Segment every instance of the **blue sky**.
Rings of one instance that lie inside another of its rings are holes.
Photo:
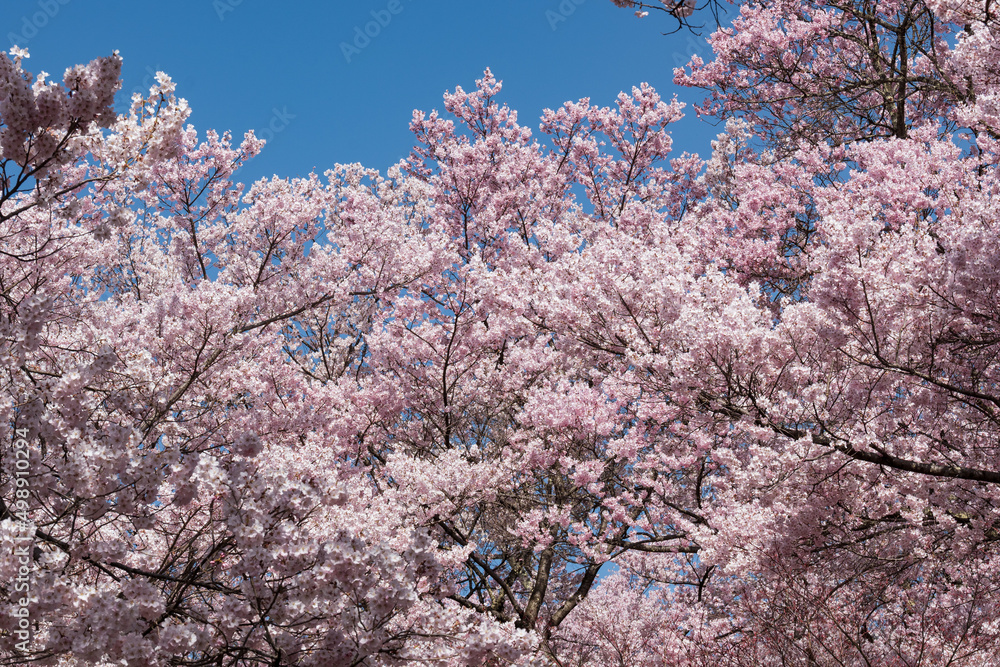
[[[7,50],[13,41],[32,52],[26,68],[60,76],[66,67],[118,50],[124,58],[122,101],[135,90],[147,90],[157,69],[169,73],[194,111],[190,121],[199,129],[231,130],[237,137],[250,128],[269,139],[268,147],[239,174],[243,181],[276,174],[291,177],[328,169],[337,163],[358,162],[381,170],[408,154],[412,139],[408,127],[413,109],[440,109],[442,93],[459,85],[469,90],[488,66],[505,85],[501,100],[518,110],[520,122],[536,130],[542,109],[587,96],[600,105],[611,105],[618,93],[646,80],[667,99],[675,94],[684,102],[700,102],[704,93],[672,85],[672,70],[696,53],[708,60],[710,52],[703,37],[684,32],[663,36],[672,26],[667,17],[651,16],[642,20],[604,0],[505,0],[497,2],[446,2],[425,0],[286,1],[240,0],[4,0],[0,48]],[[706,155],[719,128],[697,119],[692,108],[673,133],[676,148]]]

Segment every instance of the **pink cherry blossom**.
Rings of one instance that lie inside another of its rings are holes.
[[[678,79],[710,91],[704,111],[727,121],[709,156],[674,154],[669,131],[684,106],[641,83],[604,106],[585,98],[542,113],[538,127],[522,124],[490,70],[472,88],[445,93],[442,111],[414,112],[412,154],[383,174],[353,163],[303,178],[237,183],[234,172],[263,148],[258,138],[195,130],[167,75],[116,118],[110,110],[121,64],[116,55],[68,70],[61,85],[30,76],[23,52],[0,56],[0,239],[0,437],[0,650],[10,664],[113,665],[992,665],[1000,647],[997,383],[1000,276],[996,20],[988,3],[778,3],[745,5],[733,28],[714,33],[714,62],[695,61]],[[909,40],[907,63],[860,48],[896,23],[895,40]],[[883,79],[833,58],[837,53],[893,64]]]

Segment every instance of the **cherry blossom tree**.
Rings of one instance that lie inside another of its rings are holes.
[[[701,3],[697,0],[660,0],[656,2],[642,2],[638,0],[611,0],[617,7],[635,9],[636,16],[644,18],[650,15],[650,11],[655,12],[659,15],[665,14],[669,16],[676,25],[671,32],[676,32],[685,28],[696,32],[705,25],[701,23],[692,23],[692,18],[696,13],[701,14],[711,13],[714,24],[719,25],[725,12],[723,4],[720,0],[705,0]]]
[[[244,188],[233,173],[263,145],[250,133],[237,146],[229,134],[197,134],[166,75],[118,118],[110,111],[121,62],[116,55],[68,70],[61,85],[27,74],[22,50],[1,56],[0,351],[4,371],[0,426],[0,652],[7,664],[100,665],[990,665],[1000,648],[997,378],[998,198],[997,25],[989,3],[746,5],[733,27],[711,37],[717,60],[677,72],[679,81],[711,91],[705,109],[728,122],[709,159],[672,154],[669,129],[682,107],[642,84],[604,108],[586,99],[544,112],[538,130],[520,124],[489,70],[473,89],[446,93],[442,112],[414,112],[412,154],[384,174],[352,164],[300,179],[266,179]],[[886,75],[831,58],[830,41],[891,67]],[[864,52],[856,40],[897,55]]]
[[[986,60],[973,64],[964,52],[982,37],[975,34],[995,21],[989,4],[967,3],[950,8],[947,3],[902,0],[889,2],[750,3],[743,5],[731,28],[716,32],[710,40],[718,56],[711,64],[692,59],[690,72],[679,76],[678,83],[706,88],[712,96],[702,110],[722,118],[739,117],[751,123],[755,131],[776,146],[786,143],[794,146],[801,140],[813,142],[846,142],[892,136],[905,139],[916,124],[934,119],[945,133],[966,125],[953,115],[956,108],[972,103],[982,91]],[[951,47],[963,34],[957,51]]]
[[[989,3],[748,3],[734,24],[713,34],[714,62],[693,61],[677,82],[706,88],[712,96],[701,111],[729,121],[703,176],[712,195],[693,210],[688,223],[698,227],[704,265],[745,288],[768,317],[754,325],[735,309],[726,319],[739,324],[710,347],[688,347],[706,362],[696,377],[650,369],[646,385],[666,401],[676,401],[682,381],[690,384],[702,420],[713,414],[730,429],[709,455],[725,469],[709,491],[713,512],[701,513],[712,532],[697,538],[699,563],[712,579],[689,581],[687,600],[697,599],[701,620],[677,610],[684,593],[671,563],[658,571],[632,560],[603,600],[599,588],[567,642],[624,664],[656,661],[657,651],[674,650],[667,662],[750,664],[993,664],[997,651],[996,564],[1000,525],[994,502],[998,476],[995,411],[995,257],[997,19]],[[666,638],[640,657],[617,658],[631,622],[617,635],[610,606],[638,592],[645,610],[658,610],[677,647]],[[633,334],[642,350],[660,338],[659,330],[643,327]]]
[[[129,114],[116,119],[110,109],[121,63],[116,55],[68,70],[63,85],[30,79],[19,53],[0,56],[3,71],[2,348],[4,371],[2,556],[4,611],[1,620],[4,664],[400,664],[415,661],[475,664],[488,656],[512,662],[533,648],[529,634],[446,601],[455,586],[447,575],[467,559],[466,549],[443,550],[397,490],[385,489],[385,479],[358,469],[350,452],[365,416],[345,410],[364,386],[365,355],[355,343],[371,332],[380,299],[433,267],[420,252],[399,256],[394,251],[409,231],[403,205],[345,225],[327,225],[346,199],[364,207],[359,168],[341,168],[324,186],[316,179],[261,182],[245,192],[231,174],[262,145],[250,134],[235,148],[228,135],[209,134],[202,140],[184,123],[189,111],[164,75],[146,98],[134,97]],[[316,322],[331,322],[325,366],[302,368],[294,363]],[[30,625],[15,613],[25,605]]]

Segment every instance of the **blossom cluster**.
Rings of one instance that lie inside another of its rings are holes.
[[[17,662],[70,665],[660,665],[878,664],[991,666],[1000,645],[1000,515],[997,511],[1000,264],[996,21],[987,2],[778,3],[747,4],[732,28],[714,34],[715,62],[692,61],[677,79],[711,91],[703,110],[728,121],[709,158],[674,153],[669,130],[684,108],[641,83],[605,106],[583,99],[544,111],[537,128],[520,123],[490,70],[471,88],[446,92],[443,112],[414,112],[412,154],[383,174],[353,163],[301,178],[238,183],[234,173],[263,147],[258,137],[196,131],[166,74],[119,117],[107,116],[120,65],[117,55],[69,70],[61,86],[30,79],[21,50],[1,57],[4,190],[0,202],[0,442],[26,433],[29,477],[19,476],[14,456],[0,455],[0,578],[19,576],[10,501],[20,483],[35,547],[30,558],[31,646],[13,642],[14,617],[0,616],[0,650]],[[831,43],[872,60],[861,72],[830,56]],[[0,606],[13,606],[12,589],[0,580]]]

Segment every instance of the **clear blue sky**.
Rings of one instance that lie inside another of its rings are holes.
[[[660,34],[673,27],[666,17],[652,16],[642,20],[604,0],[513,0],[458,2],[423,0],[287,1],[241,0],[3,0],[0,49],[7,50],[13,40],[32,53],[25,66],[34,73],[42,69],[59,78],[66,67],[118,50],[124,58],[122,104],[134,90],[147,90],[157,69],[169,73],[194,111],[190,121],[203,133],[205,129],[231,130],[236,137],[251,128],[271,139],[266,149],[240,173],[243,181],[271,175],[297,176],[328,169],[336,163],[359,162],[381,170],[408,154],[412,141],[408,126],[413,109],[440,109],[442,93],[459,85],[469,90],[488,66],[505,85],[501,100],[519,111],[519,121],[536,131],[542,109],[587,96],[600,105],[611,105],[618,93],[646,80],[667,99],[675,94],[683,101],[698,102],[704,94],[672,85],[672,70],[696,53],[707,59],[711,55],[703,36]],[[673,134],[676,148],[707,155],[718,128],[697,120],[692,108]],[[357,37],[365,28],[376,37]]]

